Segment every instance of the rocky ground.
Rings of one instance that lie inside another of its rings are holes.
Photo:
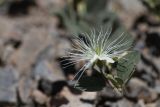
[[[14,4],[10,10],[3,7],[0,8],[0,107],[160,107],[160,57],[160,22],[155,15],[149,12],[141,2],[137,0],[114,0],[110,3],[109,8],[117,12],[120,19],[132,34],[136,41],[135,45],[135,49],[139,50],[142,53],[141,60],[138,64],[135,73],[127,85],[124,95],[122,96],[117,95],[111,88],[107,87],[103,90],[99,92],[82,92],[71,87],[69,81],[73,76],[79,67],[74,65],[67,68],[62,67],[63,62],[61,57],[65,55],[65,50],[71,47],[70,38],[66,34],[66,30],[58,29],[57,27],[59,23],[58,17],[50,14],[51,7],[55,7],[53,9],[61,8],[65,4],[65,0],[37,0],[36,4],[32,3],[23,10],[21,10],[21,6],[15,10],[13,10]]]

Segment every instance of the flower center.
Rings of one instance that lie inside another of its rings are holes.
[[[101,48],[100,47],[96,47],[95,50],[95,54],[96,52],[97,56],[100,56],[101,52]]]

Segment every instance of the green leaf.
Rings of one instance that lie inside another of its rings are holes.
[[[81,77],[81,78],[77,84],[76,83],[75,88],[76,88],[80,90],[92,92],[93,91],[98,91],[102,90],[105,86],[106,84],[104,79],[103,78],[103,77],[98,76],[100,77],[88,76],[83,76],[85,77]]]
[[[122,58],[118,60],[118,63],[116,68],[117,70],[117,77],[122,80],[123,80],[124,84],[125,83],[129,80],[132,75],[134,71],[135,66],[138,62],[140,58],[140,55],[138,51],[134,51],[130,52]]]
[[[107,0],[86,0],[87,8],[88,13],[98,13],[104,10],[105,10],[107,2]],[[96,3],[96,7],[95,5]]]
[[[88,32],[90,29],[89,25],[83,18],[79,17],[78,16],[76,12],[73,8],[73,7],[69,5],[70,6],[66,6],[66,8],[62,11],[58,12],[58,13],[62,18],[64,25],[66,28],[72,35],[77,36],[81,33]]]

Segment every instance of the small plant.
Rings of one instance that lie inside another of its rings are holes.
[[[160,10],[159,12],[160,8],[160,0],[143,0],[143,2],[147,7],[150,11],[159,17],[160,17]]]
[[[118,17],[117,19],[116,14],[110,11],[106,8],[107,0],[66,0],[68,1],[66,5],[61,9],[59,11],[53,12],[60,17],[61,21],[61,22],[63,26],[71,35],[73,34],[77,36],[82,32],[89,32],[90,28],[90,26],[92,26],[94,27],[98,25],[104,25],[109,22],[110,23],[116,23],[116,27],[119,26]],[[95,5],[96,3],[96,7]]]
[[[130,78],[134,71],[135,66],[137,63],[140,57],[139,53],[136,51],[132,50],[133,42],[133,40],[129,34],[125,32],[123,28],[120,28],[114,31],[113,31],[111,26],[107,25],[100,28],[100,30],[93,29],[90,34],[82,34],[82,37],[75,37],[74,42],[75,43],[73,49],[71,49],[68,53],[66,57],[70,57],[68,58],[73,62],[70,64],[78,63],[76,62],[84,61],[85,63],[81,69],[76,73],[74,79],[76,79],[76,84],[75,82],[74,87],[80,89],[84,91],[98,91],[103,89],[106,85],[107,82],[112,88],[118,92],[122,92],[122,90],[124,86]],[[83,75],[85,71],[89,70],[87,69],[92,69],[92,74],[89,76]]]
[[[69,50],[66,57],[72,61],[64,65],[68,66],[82,61],[85,62],[81,69],[75,74],[74,79],[75,80],[74,87],[84,91],[97,91],[102,90],[108,83],[117,93],[122,92],[125,85],[130,78],[134,71],[135,66],[138,61],[140,56],[137,51],[132,50],[133,44],[133,40],[129,33],[125,32],[125,31],[122,27],[122,25],[115,14],[106,9],[107,0],[70,0],[64,9],[57,13],[61,16],[63,23],[65,27],[70,33],[77,36],[71,36],[74,38],[73,42],[74,44],[73,49]],[[92,71],[91,75],[86,75],[86,73],[89,69]],[[90,31],[90,26],[92,26],[95,28]],[[94,26],[101,25],[101,29]],[[88,32],[84,34],[80,32]],[[96,3],[96,8],[95,6]]]

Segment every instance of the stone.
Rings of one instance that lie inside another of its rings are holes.
[[[160,56],[159,58],[157,57],[153,58],[152,57],[154,65],[156,66],[159,72],[157,73],[160,73],[160,65],[159,67],[160,61]]]
[[[38,90],[33,90],[32,94],[31,92],[31,98],[36,102],[38,102],[36,103],[43,105],[41,104],[46,104],[49,98],[44,94]]]
[[[93,93],[87,94],[88,93],[90,92],[84,92],[84,94],[80,95],[75,95],[71,93],[67,87],[64,87],[62,91],[61,90],[60,95],[64,97],[69,101],[68,104],[64,104],[60,107],[93,107],[93,104],[85,103],[80,100],[82,98],[88,98],[89,96],[88,95],[90,95],[92,99],[93,98],[95,97],[95,93]],[[84,97],[85,93],[88,96]]]
[[[106,101],[104,105],[100,105],[100,107],[106,106],[107,107],[118,107],[116,102],[112,102]]]
[[[36,89],[37,83],[37,82],[33,80],[30,76],[24,75],[26,76],[21,76],[21,77],[18,82],[18,91],[20,98],[23,103],[30,103],[31,101],[30,97],[33,90]]]
[[[8,103],[12,103],[16,104],[17,100],[16,98],[17,98],[16,88],[17,89],[18,76],[17,72],[15,68],[11,66],[7,66],[4,68],[0,68],[0,100],[1,104],[3,102]]]
[[[137,101],[135,100],[142,99],[143,99],[145,103],[150,103],[156,100],[158,97],[157,93],[152,89],[148,87],[146,83],[141,80],[137,78],[132,78],[129,82],[126,88],[126,90],[125,94],[127,97],[128,98]]]
[[[56,8],[57,10],[62,8],[63,8],[66,2],[65,0],[46,0],[48,1],[41,0],[37,0],[37,3],[40,8],[46,12],[51,11],[51,7],[53,9],[54,6],[54,12]],[[57,9],[57,8],[58,8],[59,9]]]
[[[111,0],[109,4],[108,3],[108,8],[111,9],[111,10],[116,12],[120,18],[124,23],[127,28],[129,27],[130,28],[134,22],[135,18],[139,15],[140,15],[145,12],[146,12],[146,9],[139,0],[134,0],[134,1],[132,0],[128,2],[128,0]]]
[[[145,104],[144,100],[140,99],[140,101],[139,99],[135,106],[136,107],[146,107]]]
[[[105,100],[110,101],[116,101],[124,96],[117,94],[119,93],[115,93],[117,92],[107,84],[106,86],[102,91],[98,92],[98,96],[101,100],[102,97],[104,101],[105,98]]]
[[[52,64],[54,63],[49,63],[49,61],[45,60],[41,60],[43,61],[37,62],[37,65],[36,63],[35,68],[32,73],[34,78],[35,78],[37,82],[38,80],[43,79],[48,80],[53,82],[56,81],[60,80],[64,80],[64,77],[60,69],[56,63]]]
[[[58,53],[56,54],[59,58],[60,57],[66,56],[66,53],[67,49],[71,49],[71,42],[70,44],[68,40],[67,42],[67,39],[62,38],[58,40],[57,41],[57,50],[60,50],[56,52]],[[65,45],[64,46],[64,44],[65,44]]]
[[[124,99],[118,101],[117,103],[118,107],[134,107],[134,103],[129,101],[130,100],[128,100],[124,98]]]
[[[45,36],[43,35],[47,35],[46,34],[44,30],[40,31],[38,29],[34,29],[32,30],[25,35],[23,39],[23,43],[21,47],[13,54],[10,60],[17,66],[18,70],[22,73],[28,73],[23,71],[30,71],[30,69],[36,59],[36,58],[41,51],[49,44],[52,42],[49,42],[50,40],[48,36],[43,37]]]
[[[160,100],[159,98],[156,102],[156,106],[154,107],[160,107]]]
[[[151,104],[146,104],[146,107],[156,107],[156,103],[149,103]]]
[[[160,80],[159,79],[155,81],[155,85],[154,89],[159,95],[160,93]]]
[[[33,65],[37,59],[38,55],[49,46],[53,46],[52,47],[53,52],[56,48],[56,44],[54,44],[56,41],[56,37],[52,39],[52,35],[56,35],[56,33],[52,33],[51,35],[49,29],[51,29],[55,32],[57,32],[53,26],[55,23],[52,18],[53,17],[48,16],[44,17],[43,18],[44,14],[37,12],[36,15],[32,15],[27,17],[19,18],[15,18],[11,20],[8,18],[3,18],[2,16],[2,20],[3,22],[0,21],[4,26],[3,28],[2,26],[2,33],[0,30],[0,32],[2,39],[6,41],[12,39],[20,40],[21,42],[21,46],[14,52],[13,52],[11,56],[8,60],[9,63],[12,64],[16,65],[18,70],[19,71],[23,73],[26,71],[31,71],[30,69]],[[53,57],[56,56],[54,52],[52,55]],[[1,20],[1,16],[0,18]]]
[[[96,106],[100,107],[98,106],[102,107],[104,106],[111,107],[117,107],[117,103],[116,102],[124,97],[123,96],[121,93],[121,95],[117,93],[116,92],[114,89],[109,86],[109,84],[107,84],[105,88],[101,91],[97,92],[97,96],[95,100],[95,102]]]
[[[97,95],[97,92],[83,92],[80,97],[82,99],[92,100],[96,99]]]

